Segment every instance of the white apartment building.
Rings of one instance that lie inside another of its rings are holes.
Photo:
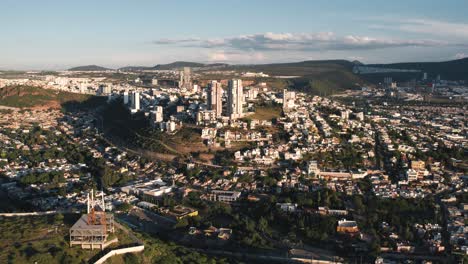
[[[240,79],[233,79],[228,82],[228,90],[227,111],[227,115],[232,119],[236,119],[242,117],[243,111],[243,103],[244,99],[243,92],[242,80]]]
[[[208,98],[208,109],[214,111],[216,117],[220,117],[222,114],[222,96],[223,90],[220,83],[214,80],[209,83],[208,88],[207,96]]]
[[[131,109],[135,111],[139,111],[140,109],[140,96],[139,92],[135,91],[133,93],[132,91],[131,104]]]
[[[283,92],[283,110],[286,111],[295,107],[295,101],[296,95],[294,91],[289,91],[286,89],[284,89]]]

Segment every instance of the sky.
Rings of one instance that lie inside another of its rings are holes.
[[[462,0],[353,0],[228,0],[176,0],[98,1],[0,0],[0,69],[35,70],[58,70],[76,66],[93,64],[114,68],[126,66],[149,66],[177,61],[192,61],[205,63],[258,64],[264,63],[332,59],[358,60],[365,63],[383,63],[417,61],[442,61],[468,57],[468,1]]]

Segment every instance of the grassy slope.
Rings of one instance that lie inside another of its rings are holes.
[[[86,65],[84,66],[80,66],[71,68],[67,71],[104,71],[109,70],[111,69],[95,65]]]
[[[34,107],[47,106],[56,107],[69,102],[83,102],[91,98],[91,95],[76,94],[76,93],[61,92],[53,90],[44,89],[39,87],[23,86],[8,86],[0,89],[0,105],[12,107],[27,108]]]
[[[429,78],[435,78],[439,73],[443,79],[456,80],[468,80],[468,57],[463,59],[440,62],[415,62],[401,63],[385,64],[381,64],[367,65],[370,66],[386,68],[407,69],[413,69],[420,70],[429,74]],[[416,74],[418,77],[422,77],[422,73]],[[415,74],[409,77],[414,77]],[[393,72],[391,75],[393,76]]]
[[[265,64],[263,65],[254,65],[232,66],[228,68],[232,70],[249,71],[264,72],[264,73],[276,76],[297,76],[299,77],[285,80],[285,86],[294,89],[306,92],[312,94],[316,94],[327,95],[358,86],[367,83],[356,75],[352,73],[352,68],[354,64],[348,61],[342,60],[330,60],[328,61],[308,61],[293,63]]]
[[[281,114],[282,110],[280,106],[260,106],[255,109],[255,113],[247,117],[251,119],[266,120],[272,120],[273,118],[277,118],[281,116]]]
[[[96,251],[93,252],[80,250],[78,247],[70,248],[67,241],[68,230],[74,219],[66,219],[64,224],[60,221],[55,221],[53,216],[40,216],[36,217],[24,217],[4,218],[0,220],[0,263],[33,263],[37,261],[37,263],[79,263],[87,260],[96,254]],[[54,228],[57,227],[57,232]]]

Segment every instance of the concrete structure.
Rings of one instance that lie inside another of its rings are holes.
[[[236,119],[242,117],[243,113],[243,103],[244,99],[242,81],[241,79],[233,79],[228,81],[228,89],[227,110],[227,114],[230,119]]]
[[[348,110],[345,110],[341,111],[341,119],[346,120],[350,119],[349,118],[350,111]]]
[[[289,91],[286,89],[284,89],[283,92],[283,111],[287,111],[290,109],[294,108],[295,104],[295,99],[296,95],[294,91]]]
[[[84,249],[90,249],[92,250],[97,248],[102,250],[110,244],[118,241],[116,240],[107,241],[109,233],[114,233],[114,218],[112,214],[105,212],[104,192],[102,193],[101,202],[99,199],[95,200],[93,191],[88,195],[87,210],[87,214],[82,215],[75,224],[71,227],[69,232],[70,246],[79,245]]]
[[[205,195],[201,198],[203,198],[210,201],[231,202],[235,201],[239,198],[241,194],[240,192],[232,191],[217,190],[213,190],[208,194]]]
[[[200,110],[202,111],[198,111],[196,117],[196,121],[197,125],[201,125],[206,124],[215,123],[217,118],[215,111],[211,110]]]
[[[106,262],[106,260],[113,256],[118,255],[129,253],[135,253],[140,252],[144,250],[144,245],[137,245],[139,246],[129,247],[118,249],[112,250],[106,254],[94,263],[95,264],[102,264]]]
[[[184,88],[188,90],[192,90],[193,89],[192,84],[192,72],[190,67],[183,67],[182,71],[180,71],[179,88]]]
[[[166,186],[166,183],[159,179],[155,179],[157,180],[153,180],[126,186],[122,187],[121,191],[126,193],[136,195],[140,197],[146,201],[152,201],[156,198],[168,193],[172,192],[172,186]]]
[[[155,110],[155,114],[154,121],[157,122],[162,122],[163,120],[163,107],[161,106],[156,106]]]
[[[344,219],[343,219],[339,221],[338,220],[337,232],[341,233],[352,234],[360,232],[356,221],[352,221]]]
[[[129,102],[129,95],[128,91],[125,91],[123,94],[123,102],[126,106]]]
[[[416,170],[425,170],[425,162],[420,160],[414,160],[412,161],[411,162],[411,169]]]
[[[256,87],[252,87],[247,91],[247,95],[246,95],[249,100],[255,100],[257,98],[259,90],[260,89]]]
[[[114,220],[112,214],[107,214],[104,212],[95,212],[94,220],[92,220],[92,216],[90,214],[82,215],[80,219],[72,226],[69,233],[70,241],[70,246],[79,245],[84,249],[95,249],[97,248],[103,250],[108,244],[107,242],[108,234],[114,232],[114,228],[113,224]]]
[[[218,82],[213,80],[208,85],[208,93],[207,91],[208,99],[208,109],[214,111],[216,117],[220,117],[222,114],[222,95],[223,91],[221,85],[222,84]]]
[[[407,173],[407,179],[409,182],[418,180],[418,172],[416,170],[410,169],[408,169],[406,175]]]
[[[357,113],[356,114],[356,118],[361,121],[364,121],[364,113],[363,112],[359,112]]]
[[[132,91],[131,104],[131,109],[135,111],[139,111],[140,109],[140,96],[139,92],[135,91],[133,93]]]
[[[310,175],[315,175],[317,176],[320,172],[317,161],[313,160],[309,161],[308,160],[307,167],[307,173]]]

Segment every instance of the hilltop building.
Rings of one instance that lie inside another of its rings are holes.
[[[107,241],[110,233],[114,233],[114,219],[113,214],[105,212],[104,192],[103,192],[101,201],[94,199],[94,192],[92,191],[88,195],[87,210],[87,214],[82,215],[78,220],[71,228],[69,232],[70,243],[70,247],[76,245],[80,245],[82,249],[104,249],[109,245],[117,241],[117,239]]]

